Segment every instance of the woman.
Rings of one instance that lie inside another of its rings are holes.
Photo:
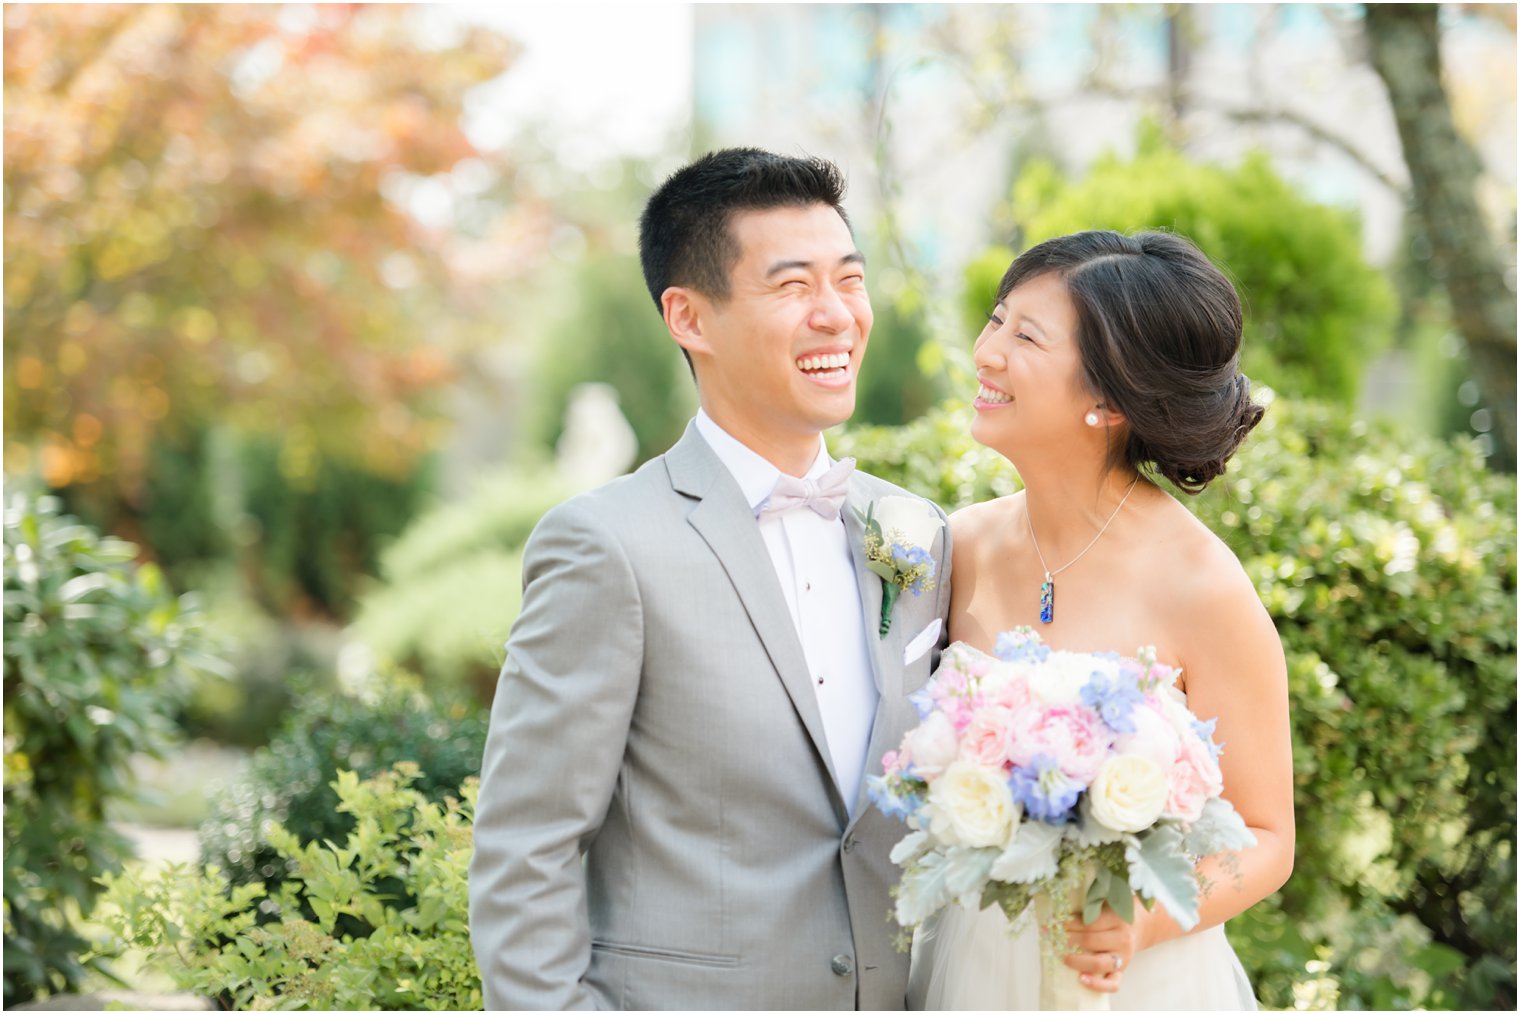
[[[1128,652],[1154,644],[1160,661],[1183,670],[1178,684],[1200,719],[1216,718],[1225,794],[1257,837],[1254,849],[1199,864],[1211,886],[1201,900],[1199,924],[1187,934],[1161,909],[1136,906],[1132,926],[1106,908],[1094,925],[1071,924],[1069,965],[1121,1009],[1254,1009],[1252,991],[1223,933],[1223,923],[1281,887],[1292,869],[1294,826],[1285,662],[1278,637],[1246,574],[1228,548],[1152,479],[1158,473],[1186,493],[1196,493],[1225,470],[1226,462],[1262,415],[1238,369],[1242,309],[1231,283],[1191,243],[1170,234],[1092,231],[1046,241],[1017,258],[1006,273],[974,355],[980,387],[972,436],[1011,460],[1025,484],[1023,492],[963,509],[953,516],[951,638],[990,652],[1000,631],[1030,625],[1055,649]],[[916,940],[911,1001],[927,1009],[1033,1008],[1039,991],[1038,945],[1030,919],[1012,930],[996,905],[979,913],[951,907]]]

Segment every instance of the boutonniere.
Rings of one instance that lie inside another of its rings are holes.
[[[934,508],[924,501],[913,497],[888,496],[868,506],[866,513],[855,512],[865,526],[864,549],[868,568],[883,580],[883,592],[879,636],[884,639],[890,629],[892,609],[901,591],[911,591],[915,596],[935,587],[936,561],[928,551],[944,522]]]

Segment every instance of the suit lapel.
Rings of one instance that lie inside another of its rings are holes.
[[[733,478],[694,428],[690,425],[684,437],[665,455],[674,488],[682,494],[700,499],[688,517],[689,523],[709,545],[733,585],[822,763],[827,767],[830,796],[842,820],[846,813],[804,653],[778,582],[774,566],[750,509]]]
[[[866,774],[871,775],[885,751],[896,747],[898,743],[889,741],[895,732],[893,714],[902,697],[902,664],[903,638],[912,632],[905,632],[900,625],[901,597],[893,612],[893,622],[886,637],[879,634],[883,593],[882,579],[867,566],[864,547],[865,528],[861,518],[873,500],[863,479],[857,474],[851,478],[844,519],[859,590],[862,613],[876,686],[880,696],[867,753]],[[861,792],[850,827],[869,809],[863,778]]]

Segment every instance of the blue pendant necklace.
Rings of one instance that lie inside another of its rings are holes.
[[[1027,506],[1027,493],[1026,497],[1026,521],[1028,525],[1032,542],[1044,572],[1044,579],[1041,585],[1040,596],[1040,621],[1045,624],[1053,623],[1054,616],[1054,598],[1055,590],[1054,577],[1070,567],[1083,557],[1103,535],[1122,508],[1138,482],[1138,475],[1132,482],[1117,506],[1091,541],[1074,557],[1066,564],[1053,571],[1049,569],[1040,549]]]

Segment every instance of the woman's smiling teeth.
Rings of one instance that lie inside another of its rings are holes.
[[[846,369],[850,361],[850,353],[835,353],[837,354],[803,357],[799,358],[795,361],[799,369],[805,372],[826,372]]]
[[[999,404],[1011,402],[1013,397],[1002,392],[990,388],[985,385],[980,385],[978,395],[981,400],[993,404]]]

